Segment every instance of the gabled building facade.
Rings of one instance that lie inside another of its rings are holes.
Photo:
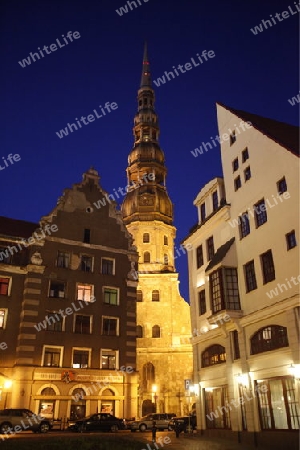
[[[51,418],[68,418],[73,419],[97,412],[109,412],[120,417],[133,417],[136,413],[137,401],[136,348],[136,283],[133,267],[138,257],[131,238],[114,203],[105,201],[107,194],[100,185],[97,171],[91,168],[84,174],[81,182],[64,191],[55,208],[37,224],[1,217],[0,225],[0,341],[8,346],[0,351],[1,392],[0,409],[4,407],[24,407]],[[93,208],[100,199],[102,203],[102,208]],[[13,382],[9,389],[5,380]]]
[[[175,268],[174,245],[176,229],[173,223],[173,206],[166,188],[166,171],[164,151],[159,147],[159,122],[154,107],[155,98],[151,83],[150,66],[145,45],[141,83],[138,93],[138,111],[134,119],[134,145],[129,155],[127,172],[128,190],[122,206],[122,215],[128,230],[132,235],[139,254],[138,266],[137,309],[137,366],[139,374],[139,401],[138,416],[154,411],[174,413],[178,415],[188,412],[191,408],[190,402],[183,382],[192,378],[192,348],[190,342],[191,333],[189,306],[180,295],[178,275]]]
[[[201,189],[194,203],[198,210],[199,221],[184,241],[184,245],[192,244],[194,251],[188,253],[191,313],[193,335],[194,381],[200,385],[197,408],[198,428],[208,435],[230,436],[238,438],[240,442],[267,445],[279,450],[288,443],[297,446],[300,418],[299,411],[299,386],[300,372],[299,349],[299,195],[299,131],[296,127],[217,104],[219,134],[223,139],[221,154],[224,179],[218,178],[211,181]]]

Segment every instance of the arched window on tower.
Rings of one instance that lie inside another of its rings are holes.
[[[145,252],[144,255],[144,263],[150,263],[150,252]]]
[[[152,293],[152,301],[160,301],[160,295],[158,290],[153,290]]]
[[[148,233],[144,233],[143,236],[143,243],[149,243],[150,241],[150,234]]]
[[[158,325],[154,325],[152,328],[152,338],[160,338],[160,327]]]
[[[143,338],[143,327],[141,325],[137,325],[136,330],[136,337],[139,338]]]

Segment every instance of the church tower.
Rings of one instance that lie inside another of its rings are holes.
[[[132,235],[139,254],[138,269],[137,312],[137,369],[139,373],[139,416],[155,411],[175,413],[178,415],[186,413],[191,409],[190,398],[185,397],[184,380],[192,378],[192,348],[190,343],[191,331],[189,306],[180,295],[178,276],[175,269],[174,244],[176,229],[173,224],[173,206],[166,189],[166,176],[167,172],[164,153],[158,142],[160,132],[158,118],[154,108],[155,96],[152,88],[150,66],[145,45],[140,89],[138,91],[138,110],[134,119],[134,144],[128,158],[127,176],[128,182],[127,193],[122,206],[122,215],[128,230]]]

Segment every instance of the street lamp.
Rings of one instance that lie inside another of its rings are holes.
[[[2,400],[2,393],[4,389],[10,389],[12,385],[12,380],[11,380],[1,373],[0,372],[0,376],[4,378],[0,386],[0,400]],[[5,393],[4,409],[6,408],[7,400],[7,390]]]
[[[154,399],[155,409],[155,414],[157,411],[157,385],[153,384],[152,386],[152,390]]]

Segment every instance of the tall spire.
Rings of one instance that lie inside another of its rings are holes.
[[[146,87],[150,87],[151,89],[151,77],[150,64],[148,59],[148,55],[147,42],[145,42],[144,46],[143,65],[142,69],[141,84],[140,86],[141,88]]]

